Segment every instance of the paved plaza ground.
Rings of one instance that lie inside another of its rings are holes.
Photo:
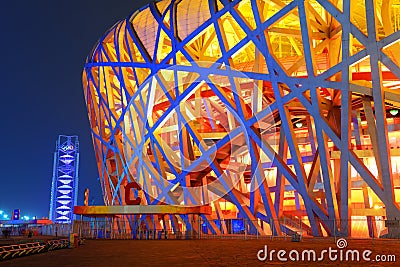
[[[200,240],[86,240],[85,244],[73,249],[64,249],[0,262],[0,266],[20,266],[26,267],[33,266],[37,267],[55,266],[59,267],[66,266],[114,266],[118,267],[133,266],[259,266],[275,265],[298,266],[400,266],[400,240],[347,240],[348,244],[344,251],[358,249],[361,255],[364,250],[368,249],[372,251],[370,262],[362,261],[358,263],[353,261],[331,262],[326,254],[325,260],[317,262],[297,262],[289,261],[285,263],[279,262],[274,254],[275,260],[272,262],[268,260],[262,262],[257,259],[257,253],[267,245],[269,254],[272,249],[277,251],[283,249],[288,252],[293,249],[301,252],[306,249],[315,250],[318,257],[323,249],[338,249],[334,239],[304,239],[300,242],[292,242],[288,239],[262,239],[254,240],[232,239]],[[385,263],[373,261],[378,254],[383,255],[395,255],[397,262]]]

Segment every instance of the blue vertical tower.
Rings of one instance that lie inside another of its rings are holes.
[[[77,136],[68,136],[60,135],[56,143],[56,150],[54,154],[53,173],[51,194],[50,207],[50,219],[55,223],[64,223],[68,224],[73,222],[74,217],[73,212],[73,208],[77,203],[78,181],[79,157],[79,142]]]

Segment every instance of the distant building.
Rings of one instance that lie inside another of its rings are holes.
[[[20,220],[20,210],[18,209],[14,209],[12,215],[12,220]]]
[[[56,223],[71,223],[73,219],[73,208],[77,203],[78,181],[79,157],[79,142],[77,136],[68,136],[60,135],[56,143],[56,150],[54,154],[54,158],[53,175],[51,192],[50,211],[50,220]]]

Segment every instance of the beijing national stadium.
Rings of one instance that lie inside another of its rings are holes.
[[[331,0],[163,0],[150,3],[117,23],[102,36],[89,55],[84,67],[83,78],[84,91],[105,206],[121,210],[138,209],[135,213],[120,212],[120,227],[131,230],[139,218],[150,228],[159,227],[175,231],[191,230],[205,234],[230,235],[239,227],[244,227],[247,234],[281,236],[299,232],[306,236],[332,236],[373,237],[399,235],[400,204],[400,0],[357,1]],[[184,212],[191,209],[199,212]]]

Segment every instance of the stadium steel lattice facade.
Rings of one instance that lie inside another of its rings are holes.
[[[166,0],[151,3],[113,26],[101,39],[88,58],[84,68],[83,82],[103,192],[106,205],[125,205],[125,185],[135,180],[142,189],[141,205],[173,205],[190,206],[211,205],[213,213],[202,217],[210,233],[228,234],[225,221],[242,217],[251,233],[280,235],[301,229],[308,235],[380,236],[398,231],[394,219],[400,218],[399,148],[400,60],[398,55],[400,35],[400,2],[377,0],[296,0],[292,1],[234,0]],[[194,228],[189,215],[173,215],[172,223]],[[221,226],[214,223],[216,219],[225,219]]]

